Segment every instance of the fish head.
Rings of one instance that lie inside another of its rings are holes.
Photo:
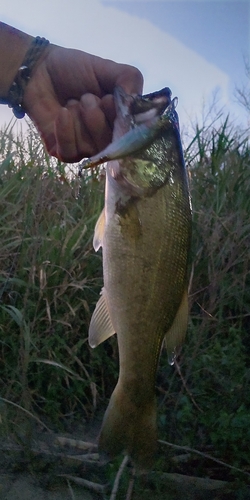
[[[115,87],[114,96],[116,108],[116,118],[114,128],[114,135],[113,140],[117,139],[136,126],[138,126],[142,123],[150,126],[151,122],[164,113],[172,103],[171,98],[172,92],[167,86],[159,91],[144,95],[127,95],[121,87]]]
[[[172,92],[167,86],[159,91],[144,95],[127,95],[121,87],[116,87],[114,96],[116,107],[116,119],[114,125],[113,140],[111,144],[102,154],[102,159],[109,162],[106,168],[109,182],[113,184],[115,190],[121,190],[126,199],[130,197],[152,196],[154,192],[166,183],[174,170],[179,169],[179,164],[182,160],[178,118],[176,110],[177,98],[171,99]]]
[[[112,183],[113,179],[127,194],[138,196],[153,192],[166,182],[168,174],[167,167],[164,157],[174,156],[170,150],[177,151],[181,150],[179,131],[178,116],[176,110],[177,98],[171,99],[171,90],[167,87],[155,92],[144,95],[129,95],[120,87],[115,87],[114,98],[116,109],[116,118],[114,123],[113,140],[103,151],[83,162],[79,172],[84,168],[89,168],[107,161],[107,175]]]

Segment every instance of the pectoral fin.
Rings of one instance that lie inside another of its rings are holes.
[[[103,244],[103,238],[105,227],[105,213],[104,209],[103,209],[97,221],[95,228],[94,236],[93,241],[93,246],[96,253]]]
[[[100,298],[96,305],[96,307],[92,316],[89,328],[89,345],[93,348],[97,346],[115,333],[116,333],[113,326],[109,313],[108,308],[106,297],[106,292],[103,287]]]
[[[175,353],[176,347],[180,346],[184,340],[187,328],[188,320],[188,293],[185,289],[182,300],[174,320],[170,328],[165,336],[165,342],[169,358],[170,364],[173,364],[175,357]]]

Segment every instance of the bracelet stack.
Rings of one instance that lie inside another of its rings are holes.
[[[12,109],[15,116],[19,119],[25,117],[25,110],[22,105],[24,93],[27,84],[31,76],[32,71],[35,65],[42,53],[49,43],[49,41],[42,37],[37,36],[33,41],[29,49],[26,54],[24,59],[21,65],[9,90],[7,98],[0,98],[0,104],[6,104]]]

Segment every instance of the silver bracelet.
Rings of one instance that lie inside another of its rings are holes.
[[[42,53],[49,43],[49,41],[42,37],[37,36],[33,41],[25,56],[25,57],[21,65],[9,90],[7,98],[0,98],[0,104],[7,104],[12,110],[17,119],[23,118],[25,115],[25,110],[22,104],[25,89],[28,82],[30,80],[32,71],[35,65]]]

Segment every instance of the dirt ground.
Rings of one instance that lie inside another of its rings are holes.
[[[240,498],[250,499],[250,489],[246,488],[246,496],[235,496],[235,489],[227,481],[204,478],[174,473],[152,471],[149,475],[136,478],[132,496],[127,496],[132,476],[132,467],[125,469],[121,483],[115,496],[111,497],[121,460],[113,465],[101,463],[98,454],[95,433],[91,435],[82,433],[70,434],[62,436],[53,433],[36,431],[29,439],[29,443],[27,447],[27,437],[0,439],[0,500],[109,500],[113,498],[117,500],[181,500],[232,500]],[[84,435],[85,441],[81,441],[79,437]]]
[[[93,500],[94,497],[88,492],[78,487],[73,486],[73,497],[72,492],[66,484],[58,485],[58,487],[51,491],[43,487],[41,481],[31,475],[23,474],[0,474],[0,499],[3,500],[72,500],[73,498],[76,500]]]
[[[2,438],[0,442],[0,500],[95,500],[101,497],[98,488],[102,488],[102,484],[93,479],[93,470],[98,469],[97,462],[97,451],[95,443],[96,438],[91,435],[90,441],[81,442],[81,446],[79,449],[79,434],[73,440],[67,437],[47,432],[38,432],[33,430],[32,435],[12,438]],[[83,482],[92,480],[90,485],[76,484],[77,479]],[[90,491],[91,487],[98,491]]]

